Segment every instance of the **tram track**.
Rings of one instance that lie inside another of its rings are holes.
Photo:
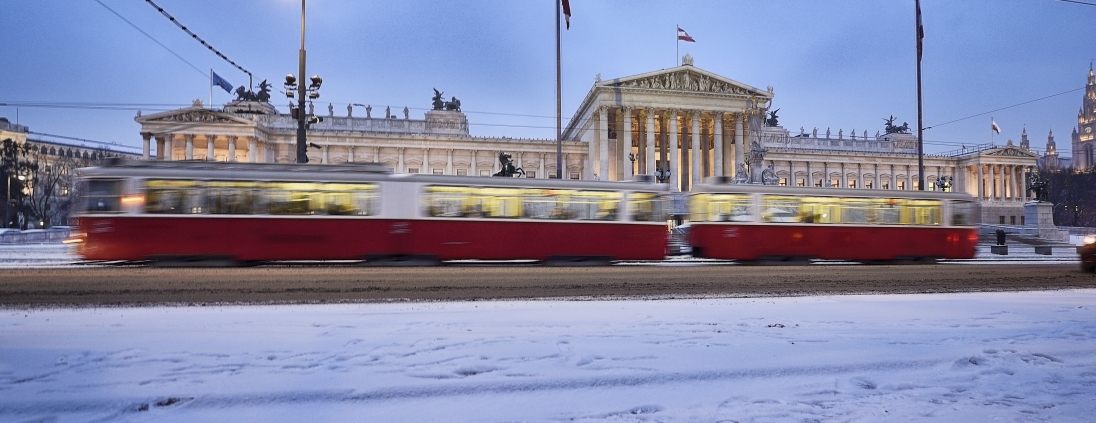
[[[767,266],[707,265],[667,262],[662,265],[623,265],[593,267],[563,268],[528,265],[471,265],[393,268],[283,264],[246,268],[160,268],[141,266],[72,266],[34,269],[5,269],[0,282],[0,308],[219,304],[271,304],[396,301],[455,301],[557,298],[647,298],[732,296],[736,297],[884,293],[921,293],[1096,288],[1096,275],[1081,272],[1075,263],[1043,263],[1023,265],[984,264],[886,265],[866,266],[844,265]]]

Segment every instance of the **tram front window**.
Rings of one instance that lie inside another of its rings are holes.
[[[121,212],[122,181],[118,180],[89,180],[87,183],[87,195],[85,196],[86,206],[83,208],[88,212]]]

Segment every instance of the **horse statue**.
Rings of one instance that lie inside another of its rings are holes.
[[[1033,173],[1031,177],[1032,180],[1028,190],[1034,193],[1035,197],[1035,201],[1044,202],[1049,201],[1048,196],[1048,186],[1047,182],[1040,179],[1038,173]]]
[[[445,110],[449,111],[453,111],[460,112],[461,110],[461,102],[454,96],[451,101],[445,102],[444,106]]]
[[[500,152],[499,159],[501,166],[501,170],[492,175],[496,177],[512,177],[516,175],[525,176],[525,172],[522,168],[514,166],[511,154],[504,152]]]
[[[444,110],[445,106],[445,101],[441,98],[443,93],[434,88],[435,95],[432,99],[433,110]]]

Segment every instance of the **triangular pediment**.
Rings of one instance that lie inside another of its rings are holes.
[[[215,124],[241,124],[254,125],[253,121],[223,113],[222,113],[199,107],[192,107],[188,108],[180,109],[134,118],[137,122],[142,124],[159,123],[192,123]]]
[[[986,156],[1007,157],[1019,157],[1038,158],[1039,156],[1033,152],[1013,146],[1005,146],[987,151],[982,154]]]
[[[769,90],[764,90],[691,66],[686,65],[637,75],[598,82],[596,86],[630,88],[644,90],[677,91],[702,93],[755,96],[771,100],[773,93]]]

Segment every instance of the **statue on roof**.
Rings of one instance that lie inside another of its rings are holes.
[[[770,127],[774,127],[778,126],[778,119],[777,112],[781,109],[777,109],[772,111],[768,113],[770,117],[766,119],[766,126]]]
[[[433,89],[435,93],[432,102],[433,110],[444,110],[445,104],[444,100],[442,98],[443,92],[441,92],[435,88]]]

